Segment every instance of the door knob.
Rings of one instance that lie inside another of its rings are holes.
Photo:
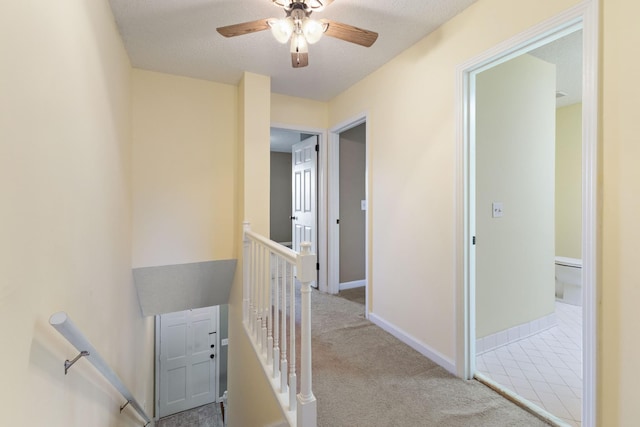
[[[215,357],[214,353],[213,355],[212,353],[210,356],[210,359],[214,359]]]
[[[290,216],[290,220],[296,220],[299,219],[295,216]]]
[[[214,348],[215,346],[216,345],[212,344],[211,343],[210,348]]]

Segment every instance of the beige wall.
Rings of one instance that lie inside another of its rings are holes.
[[[300,126],[304,128],[325,129],[328,127],[328,103],[277,94],[271,94],[271,122],[275,124],[281,124],[293,126]]]
[[[131,278],[131,214],[130,67],[107,2],[5,2],[0,19],[0,49],[2,53],[0,111],[0,193],[3,197],[0,226],[0,333],[3,343],[0,358],[2,374],[0,426],[139,426],[144,424],[129,407],[121,415],[118,409],[124,398],[86,361],[80,360],[65,377],[63,362],[76,356],[77,350],[47,323],[52,313],[65,310],[149,413],[153,414],[153,322],[142,318]]]
[[[582,102],[569,106],[557,109],[556,116],[556,189],[555,195],[556,211],[556,256],[567,257],[581,259],[582,228]]]
[[[238,188],[239,216],[250,221],[252,230],[268,237],[269,229],[269,180],[270,160],[269,153],[270,137],[270,81],[268,77],[245,72],[238,89],[239,133],[239,154],[241,164],[237,170],[240,184]],[[275,424],[284,418],[276,399],[244,329],[242,321],[242,302],[243,280],[242,247],[239,246],[237,256],[239,260],[229,302],[229,319],[228,414],[230,427],[260,427]],[[236,231],[239,241],[243,241],[240,227]]]
[[[601,106],[602,170],[600,176],[602,187],[602,246],[600,344],[600,388],[599,393],[601,401],[599,426],[635,426],[640,418],[639,392],[640,374],[637,364],[640,359],[640,342],[638,338],[640,283],[638,277],[640,230],[640,170],[637,163],[640,158],[640,124],[637,101],[640,97],[640,87],[636,84],[640,60],[637,55],[632,54],[640,44],[640,30],[637,24],[637,18],[640,14],[640,2],[633,0],[602,0],[602,27],[603,33]]]
[[[331,101],[329,125],[333,126],[363,111],[368,111],[368,147],[370,151],[369,178],[370,234],[369,249],[370,307],[374,313],[451,361],[455,354],[455,270],[454,257],[456,149],[455,138],[455,72],[457,66],[514,35],[576,4],[577,0],[530,0],[514,2],[506,0],[480,0],[437,30]]]
[[[237,219],[235,198],[237,189],[235,165],[237,153],[237,87],[205,81],[139,70],[133,70],[133,237],[133,266],[141,267],[186,263],[235,258],[234,229]]]

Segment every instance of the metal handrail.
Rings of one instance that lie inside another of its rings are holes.
[[[82,356],[86,357],[102,374],[122,395],[127,400],[120,408],[120,412],[129,405],[134,408],[145,421],[144,427],[151,423],[151,419],[117,375],[100,355],[92,344],[90,343],[65,312],[57,312],[50,316],[49,323],[75,347],[81,353],[72,361],[66,360],[64,366],[66,375],[73,364]]]

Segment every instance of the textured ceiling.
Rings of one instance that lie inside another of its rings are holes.
[[[237,85],[244,71],[271,76],[272,92],[324,101],[329,100],[369,74],[473,3],[476,0],[336,0],[323,11],[311,14],[316,18],[326,18],[378,32],[380,36],[371,49],[328,37],[309,47],[309,67],[295,69],[290,66],[289,46],[279,44],[268,31],[225,39],[215,31],[217,27],[269,17],[283,17],[284,11],[267,0],[110,0],[116,22],[133,66],[144,69]],[[557,65],[557,89],[568,94],[558,100],[558,106],[569,105],[581,101],[582,32],[578,31],[529,53]]]
[[[582,101],[582,29],[529,52],[528,53],[545,61],[556,64],[557,85],[556,90],[566,93],[567,95],[556,99],[557,108],[574,104]],[[271,151],[286,152],[291,152],[291,145],[301,140],[303,136],[300,132],[286,129],[271,128]]]
[[[133,66],[138,68],[237,85],[244,71],[271,76],[272,92],[323,101],[327,101],[369,74],[473,3],[476,0],[336,0],[323,11],[311,14],[315,18],[325,18],[377,32],[379,36],[375,44],[368,48],[325,36],[316,44],[309,46],[309,67],[293,69],[288,45],[279,44],[268,30],[227,39],[215,32],[218,27],[270,17],[285,17],[283,10],[266,0],[110,0],[114,16]]]
[[[556,75],[557,85],[556,90],[564,93],[567,95],[557,99],[557,106],[561,107],[574,104],[582,101],[582,30],[579,30],[541,47],[528,53],[548,62],[556,64]]]

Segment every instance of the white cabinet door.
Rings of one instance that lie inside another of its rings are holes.
[[[217,307],[204,308],[160,315],[160,355],[159,360],[160,368],[160,417],[161,417],[207,404],[216,401],[215,379],[216,355]]]

